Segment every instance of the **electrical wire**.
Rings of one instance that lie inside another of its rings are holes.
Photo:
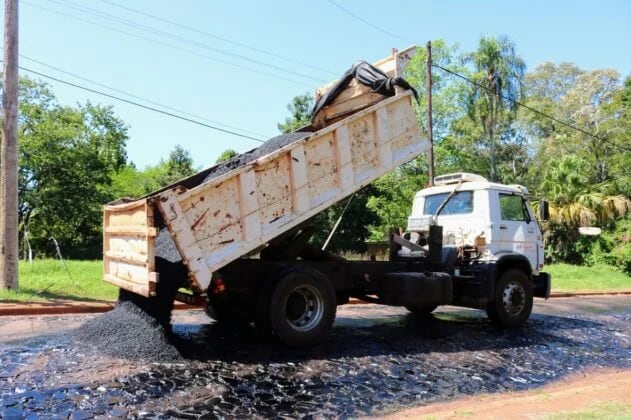
[[[284,72],[292,75],[319,82],[326,82],[325,80],[315,77],[283,67],[257,60],[247,56],[215,47],[198,41],[145,25],[85,6],[77,4],[67,0],[48,0],[51,2],[84,13],[99,17],[130,27],[181,42],[185,44],[200,48],[249,62],[260,66],[267,67],[276,71]]]
[[[458,73],[437,64],[432,64],[432,67],[434,67],[444,71],[470,83],[477,87],[495,94],[502,99],[509,101],[536,114],[554,121],[562,125],[575,130],[579,132],[602,142],[607,143],[612,146],[617,147],[623,150],[631,152],[631,149],[612,142],[605,138],[596,135],[586,130],[567,122],[545,113],[537,109],[523,103],[517,100],[512,99],[500,94],[493,92],[489,88],[470,79]]]
[[[172,25],[208,37],[215,39],[256,52],[263,54],[305,67],[324,72],[333,75],[338,76],[338,73],[322,67],[303,62],[272,52],[221,36],[214,34],[189,26],[135,9],[125,6],[109,0],[99,0],[102,2],[122,9],[151,19]]]
[[[378,31],[383,33],[389,36],[408,43],[411,44],[415,44],[415,42],[406,39],[398,35],[388,31],[362,18],[351,11],[342,6],[333,0],[328,0],[329,4],[330,3],[347,14],[367,25]]]
[[[586,130],[552,116],[543,112],[518,101],[508,98],[503,95],[497,95],[504,99],[510,101],[519,106],[529,110],[539,115],[552,120],[567,127],[575,130],[595,139],[626,151],[631,151],[631,149],[612,142],[607,139],[598,136]],[[405,39],[395,34],[385,30],[370,22],[364,19],[338,4],[333,0],[327,0],[332,4],[356,19],[377,30],[392,37],[414,44],[416,43]],[[454,71],[445,68],[439,65],[432,63],[432,67],[438,68],[472,84],[480,88],[490,91],[488,87],[482,85]]]
[[[283,80],[305,87],[312,88],[312,85],[276,74],[265,72],[258,69],[249,67],[207,55],[199,53],[157,40],[145,37],[129,32],[76,16],[65,13],[32,3],[27,0],[22,0],[22,3],[26,4],[31,7],[33,7],[55,14],[86,23],[112,31],[149,42],[158,45],[165,46],[174,50],[210,60],[245,70],[250,72]]]
[[[218,131],[228,134],[262,143],[266,141],[250,136],[246,135],[205,123],[156,108],[113,95],[87,87],[83,86],[55,77],[21,66],[19,66],[19,69],[45,78],[51,80],[70,86],[126,103],[135,106],[175,118]],[[0,62],[4,62],[1,59]]]
[[[136,99],[176,112],[180,114],[190,116],[190,117],[206,121],[213,124],[236,130],[264,138],[270,137],[265,135],[247,130],[234,126],[216,121],[169,106],[145,98],[95,81],[67,71],[60,68],[29,57],[21,54],[20,57],[32,62],[59,72],[87,82]]]

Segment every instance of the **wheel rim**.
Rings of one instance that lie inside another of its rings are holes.
[[[309,285],[302,285],[293,289],[289,295],[285,303],[285,314],[287,322],[294,330],[301,331],[307,331],[313,328],[319,324],[323,316],[324,308],[324,302],[321,292],[314,287]]]
[[[505,287],[503,291],[503,305],[506,312],[510,315],[514,316],[519,314],[524,309],[526,300],[525,297],[525,291],[522,285],[518,282],[510,281]]]

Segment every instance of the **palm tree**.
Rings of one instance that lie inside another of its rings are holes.
[[[587,162],[574,155],[568,155],[560,159],[551,161],[545,173],[541,188],[550,202],[550,214],[551,220],[569,227],[587,226],[595,224],[603,225],[631,212],[631,200],[622,195],[610,195],[593,189],[603,186],[591,186],[588,179],[589,167]]]
[[[496,136],[506,129],[515,116],[517,106],[515,101],[519,100],[522,95],[522,85],[526,67],[524,61],[516,55],[514,43],[505,36],[497,37],[482,37],[477,50],[465,56],[465,62],[473,64],[475,71],[474,80],[477,84],[472,91],[469,100],[468,109],[469,115],[472,119],[481,123],[489,147],[491,176],[492,181],[497,181],[496,142]]]

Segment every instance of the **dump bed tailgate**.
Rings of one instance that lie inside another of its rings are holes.
[[[154,242],[158,230],[154,225],[153,210],[147,198],[131,202],[104,206],[104,236],[104,277],[105,281],[144,296],[150,296],[154,292],[158,277],[155,269]]]

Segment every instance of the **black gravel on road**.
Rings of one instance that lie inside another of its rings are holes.
[[[385,308],[369,305],[355,309],[344,309],[328,339],[318,347],[302,350],[290,349],[260,336],[251,327],[239,331],[212,324],[175,324],[173,344],[185,358],[180,363],[155,363],[142,365],[142,371],[120,377],[69,384],[63,381],[70,371],[84,365],[91,366],[101,355],[73,347],[67,342],[51,340],[47,343],[0,349],[0,416],[58,415],[64,418],[79,410],[86,415],[106,415],[133,418],[269,418],[343,418],[382,413],[466,395],[530,389],[582,370],[597,367],[631,368],[631,310],[627,302],[625,308],[591,313],[584,311],[572,314],[534,314],[524,329],[510,330],[495,328],[479,311],[447,310],[426,318],[415,317],[398,308]],[[366,317],[361,313],[372,313],[374,318]],[[42,357],[48,362],[41,366]]]
[[[103,354],[116,357],[140,359],[149,362],[165,362],[181,360],[181,356],[177,349],[170,343],[165,329],[130,301],[117,302],[116,307],[112,310],[89,320],[69,335],[78,346],[90,346]]]

